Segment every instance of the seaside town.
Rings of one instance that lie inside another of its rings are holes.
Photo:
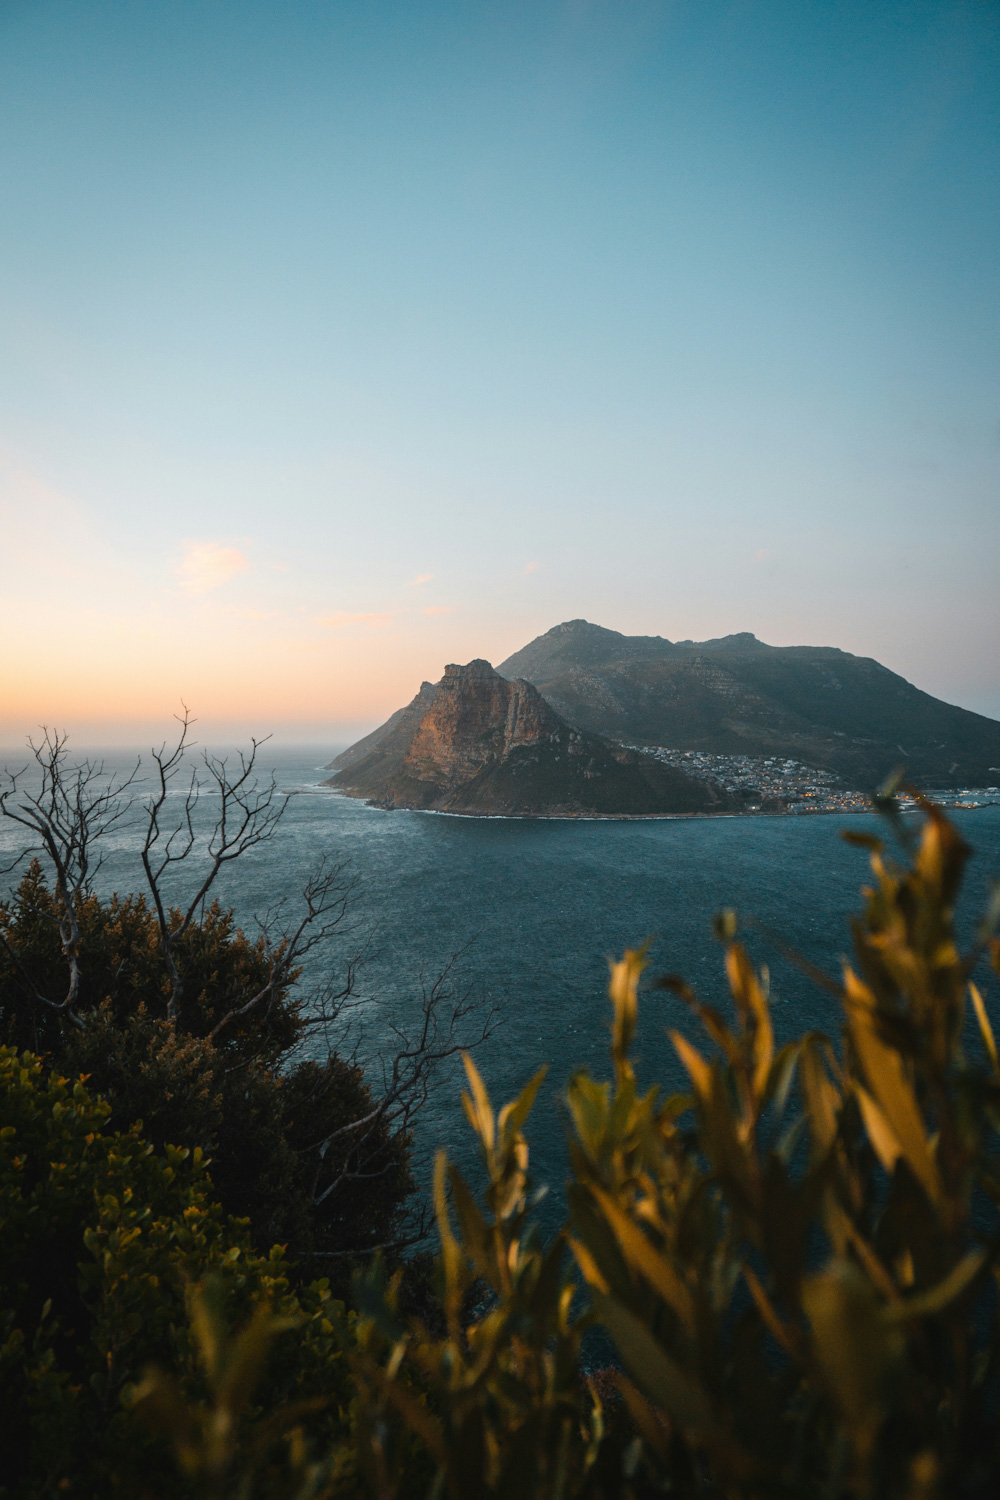
[[[630,746],[652,755],[662,763],[674,766],[697,778],[714,783],[730,793],[744,796],[746,812],[785,812],[799,814],[818,812],[859,812],[871,809],[871,798],[868,793],[846,787],[834,773],[814,768],[792,759],[717,754],[700,751],[684,751],[662,746]],[[1000,804],[1000,785],[982,788],[945,789],[927,792],[930,798],[944,807],[967,808]],[[909,796],[900,796],[899,802],[904,811],[915,804]]]

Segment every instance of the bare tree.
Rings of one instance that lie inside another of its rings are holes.
[[[33,840],[0,871],[0,875],[10,875],[28,855],[45,854],[52,865],[57,902],[59,937],[69,972],[67,993],[58,1001],[44,995],[31,985],[38,1002],[65,1014],[76,1025],[81,1024],[76,1012],[80,981],[78,902],[91,891],[93,881],[104,860],[98,842],[129,815],[134,801],[128,793],[138,777],[139,763],[125,779],[106,773],[103,762],[85,759],[72,765],[68,758],[68,735],[44,727],[41,742],[28,741],[41,782],[34,790],[25,782],[31,771],[30,765],[17,772],[4,771],[5,786],[0,793],[0,814],[27,829]]]
[[[226,1028],[257,1010],[265,1011],[275,998],[297,978],[303,964],[313,951],[336,937],[340,939],[357,934],[357,925],[351,919],[351,905],[361,882],[346,862],[331,862],[324,858],[319,867],[309,878],[301,892],[299,914],[289,922],[283,921],[288,902],[282,900],[255,922],[268,954],[268,972],[264,984],[224,1015],[208,1034],[214,1043]],[[367,954],[363,947],[342,959],[342,970],[338,983],[325,992],[323,1001],[343,1006],[355,994],[358,973]]]
[[[306,1154],[312,1158],[311,1195],[316,1209],[350,1183],[373,1181],[392,1169],[388,1143],[400,1136],[409,1138],[420,1113],[434,1090],[444,1082],[444,1064],[488,1039],[502,1021],[499,1006],[481,1001],[470,988],[454,985],[461,953],[454,955],[432,984],[422,983],[416,1024],[409,1028],[391,1022],[388,1027],[389,1047],[366,1048],[364,1033],[355,1018],[359,1007],[349,995],[335,997],[334,1002],[315,1006],[309,1025],[322,1032],[327,1053],[355,1060],[364,1053],[370,1053],[366,1071],[379,1077],[381,1086],[373,1089],[371,1110],[307,1145]],[[421,1202],[401,1233],[385,1244],[363,1248],[399,1250],[425,1239],[431,1225],[426,1205]],[[317,1255],[349,1256],[358,1252],[350,1247]]]
[[[178,742],[169,753],[165,745],[151,751],[158,785],[149,805],[141,858],[159,926],[162,951],[171,984],[167,1016],[174,1021],[183,992],[183,980],[176,961],[177,947],[204,906],[204,902],[224,867],[275,835],[288,801],[279,795],[273,773],[262,784],[256,774],[257,753],[266,740],[252,740],[249,753],[239,752],[238,766],[231,771],[228,758],[203,752],[204,780],[192,768],[179,819],[170,831],[163,829],[165,810],[173,783],[182,770],[188,747],[189,730],[194,721],[185,707]],[[204,843],[208,866],[183,910],[168,907],[164,893],[164,881],[195,852],[198,842],[194,819],[200,797],[218,794],[219,811]],[[318,910],[306,918],[307,928],[318,918]]]
[[[47,731],[38,746],[29,741],[37,768],[34,788],[26,783],[27,769],[7,775],[0,812],[30,833],[32,841],[0,873],[11,873],[29,853],[43,854],[52,866],[61,944],[70,972],[66,996],[56,999],[40,994],[28,975],[22,975],[37,999],[81,1028],[78,908],[103,864],[101,839],[131,815],[141,824],[138,847],[169,983],[166,1019],[177,1026],[184,993],[183,940],[204,917],[207,900],[227,867],[276,835],[289,800],[278,789],[274,775],[259,774],[260,739],[234,761],[205,751],[189,772],[193,718],[185,708],[176,745],[152,750],[153,792],[140,792],[139,763],[125,778],[107,774],[101,761],[69,762],[66,735]],[[360,975],[375,955],[352,912],[359,879],[346,862],[324,861],[305,883],[298,904],[283,897],[255,921],[267,960],[265,977],[214,1020],[206,1040],[216,1046],[247,1017],[263,1016],[287,995],[308,960],[313,968],[332,943],[340,947],[336,969],[320,989],[301,995],[299,1056],[316,1061],[315,1091],[337,1088],[336,1060],[364,1070],[369,1102],[363,1112],[301,1148],[317,1213],[346,1188],[375,1182],[394,1168],[393,1142],[408,1141],[418,1116],[452,1059],[486,1039],[498,1025],[498,1013],[455,984],[457,954],[430,984],[421,984],[411,1026],[392,1022],[376,1040],[369,1031],[378,1000],[360,990]],[[396,1249],[422,1238],[427,1226],[419,1213],[391,1243]],[[170,889],[190,871],[193,876],[183,903],[172,904]],[[255,1059],[244,1054],[237,1066],[252,1066]],[[350,1255],[348,1248],[324,1253]]]

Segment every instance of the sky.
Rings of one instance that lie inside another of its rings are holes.
[[[582,617],[624,632],[702,639],[748,629],[769,643],[834,645],[878,660],[945,700],[1000,718],[1000,5],[926,0],[366,0],[0,0],[0,743],[54,722],[84,741],[125,742],[166,731],[182,700],[211,731],[341,743],[378,723],[451,661],[500,660],[561,620]]]

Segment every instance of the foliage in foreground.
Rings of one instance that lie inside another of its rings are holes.
[[[276,1242],[287,1243],[300,1264],[318,1250],[334,1267],[348,1253],[393,1240],[412,1189],[408,1132],[381,1114],[360,1066],[332,1051],[320,1063],[297,1056],[309,1024],[294,986],[299,971],[283,967],[281,949],[247,936],[216,901],[187,926],[171,957],[182,986],[180,1000],[170,1016],[171,986],[156,915],[142,895],[99,899],[92,891],[61,899],[36,860],[31,863],[9,902],[0,902],[0,1039],[19,1050],[31,1049],[67,1075],[86,1074],[92,1090],[110,1102],[119,1129],[141,1120],[144,1137],[160,1150],[170,1146],[199,1150],[212,1162],[212,1191],[229,1213],[249,1219],[252,1242],[263,1253]],[[60,934],[65,898],[73,901],[77,982],[75,1019],[41,999],[65,986],[66,961]]]
[[[109,1105],[92,1097],[83,1085],[44,1071],[36,1056],[0,1047],[0,1403],[6,1435],[0,1467],[0,1495],[13,1497],[173,1495],[180,1492],[163,1457],[132,1408],[136,1387],[150,1361],[170,1364],[191,1400],[200,1391],[199,1340],[188,1331],[185,1285],[208,1276],[237,1319],[258,1320],[269,1310],[297,1332],[278,1349],[258,1398],[269,1408],[323,1397],[313,1434],[328,1444],[346,1427],[352,1389],[340,1350],[351,1324],[322,1281],[293,1295],[280,1249],[261,1257],[249,1247],[246,1223],[228,1218],[213,1200],[211,1184],[200,1156],[170,1147],[157,1153],[135,1127],[120,1134],[107,1129]],[[272,1476],[284,1463],[271,1441],[260,1456]]]
[[[840,1005],[842,1028],[835,1041],[815,1033],[776,1047],[765,975],[755,972],[729,918],[720,921],[732,1006],[727,1015],[700,1002],[679,979],[664,978],[708,1043],[672,1032],[690,1089],[671,1098],[639,1087],[631,1059],[644,957],[634,951],[612,967],[612,1079],[576,1074],[567,1091],[572,1166],[567,1223],[547,1242],[534,1224],[525,1127],[540,1078],[497,1114],[471,1060],[465,1108],[481,1145],[487,1188],[481,1200],[441,1155],[435,1177],[441,1320],[406,1317],[378,1265],[358,1282],[359,1315],[345,1335],[341,1319],[304,1307],[316,1344],[282,1331],[287,1289],[247,1279],[234,1310],[242,1331],[226,1335],[212,1282],[193,1298],[193,1331],[185,1337],[172,1310],[128,1422],[144,1413],[173,1448],[188,1495],[311,1499],[366,1490],[377,1499],[641,1500],[660,1495],[745,1500],[926,1500],[994,1495],[1000,1484],[1000,1153],[1000,1060],[972,968],[987,951],[1000,972],[994,909],[973,952],[959,953],[953,916],[968,849],[938,810],[926,806],[923,835],[908,864],[897,865],[869,838],[874,880],[853,930],[854,957],[838,982],[820,977]],[[97,1348],[107,1351],[130,1325],[131,1269],[100,1291]],[[621,1364],[612,1389],[581,1374],[581,1342],[595,1324],[612,1339]],[[339,1416],[352,1395],[352,1427],[307,1438],[300,1405],[326,1397]],[[212,1270],[212,1257],[178,1251],[159,1284]],[[43,1434],[61,1421],[59,1389],[22,1418]],[[129,1431],[109,1425],[108,1463],[131,1464]],[[38,1203],[40,1223],[57,1222],[59,1193]],[[88,1185],[80,1202],[123,1201]],[[41,1328],[40,1287],[27,1305]],[[277,1374],[262,1375],[273,1342]]]
[[[733,1015],[703,1005],[679,979],[660,980],[686,1003],[704,1031],[709,1050],[671,1033],[691,1090],[670,1098],[639,1089],[630,1056],[644,956],[633,951],[611,969],[613,1080],[577,1073],[568,1089],[572,1161],[569,1223],[547,1247],[531,1229],[523,1126],[538,1081],[496,1117],[473,1064],[465,1107],[479,1139],[489,1184],[482,1208],[457,1172],[438,1160],[437,1203],[448,1328],[444,1338],[393,1322],[391,1302],[368,1285],[370,1316],[357,1366],[369,1404],[369,1438],[386,1498],[399,1492],[404,1476],[393,1464],[392,1425],[416,1432],[437,1465],[437,1493],[453,1496],[721,1496],[759,1500],[808,1496],[951,1497],[996,1494],[1000,1479],[998,1283],[1000,1279],[1000,1069],[983,999],[969,977],[981,949],[963,958],[954,939],[954,908],[968,849],[941,813],[927,806],[923,837],[909,867],[896,867],[876,840],[868,839],[874,880],[854,929],[854,958],[834,985],[843,1021],[838,1045],[815,1032],[776,1049],[765,976],[755,973],[729,919],[721,923]],[[575,1375],[579,1340],[586,1322],[602,1324],[619,1351],[622,1407],[611,1422]],[[477,1276],[491,1289],[490,1310],[468,1327],[457,1316],[462,1299]],[[424,1405],[410,1395],[414,1379],[429,1391]]]

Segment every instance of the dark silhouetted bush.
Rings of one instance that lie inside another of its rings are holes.
[[[38,1048],[59,1070],[88,1076],[91,1087],[109,1102],[117,1129],[141,1120],[145,1138],[161,1150],[168,1145],[198,1149],[211,1160],[214,1191],[228,1213],[249,1219],[252,1242],[261,1252],[284,1242],[308,1278],[316,1274],[315,1251],[324,1255],[323,1271],[345,1278],[351,1257],[395,1238],[411,1189],[408,1132],[372,1116],[376,1105],[361,1068],[331,1053],[323,1062],[295,1061],[304,1026],[292,970],[267,999],[212,1037],[219,1020],[267,987],[275,957],[263,939],[253,943],[216,904],[187,929],[175,955],[184,983],[177,1019],[167,1019],[170,988],[155,918],[142,897],[82,898],[78,903],[80,990],[73,1019],[38,1000],[66,985],[56,900],[37,861],[32,863],[10,902],[0,906],[0,1027],[9,1046]]]
[[[135,1390],[152,1360],[174,1369],[179,1387],[196,1400],[204,1387],[198,1339],[190,1334],[184,1294],[188,1285],[210,1276],[237,1320],[248,1320],[259,1306],[295,1330],[270,1363],[258,1396],[269,1411],[307,1400],[316,1441],[329,1450],[347,1431],[351,1386],[340,1348],[350,1337],[350,1321],[322,1282],[292,1294],[280,1249],[261,1257],[250,1248],[246,1225],[227,1216],[213,1198],[211,1181],[197,1153],[153,1149],[136,1128],[114,1133],[108,1127],[109,1107],[78,1083],[44,1071],[37,1057],[0,1048],[0,1405],[5,1433],[0,1464],[0,1494],[21,1500],[69,1495],[138,1497],[189,1494],[165,1451],[132,1410]],[[276,1439],[260,1457],[277,1480],[289,1457]]]

